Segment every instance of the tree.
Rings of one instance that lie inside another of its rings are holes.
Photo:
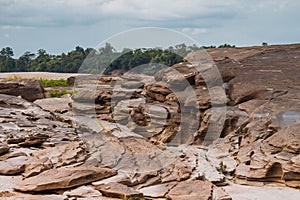
[[[217,48],[235,48],[235,45],[231,45],[226,43],[221,45]]]
[[[0,71],[3,72],[11,72],[15,71],[15,65],[16,67],[15,59],[11,57],[15,56],[14,55],[13,50],[11,47],[4,47],[0,52]]]
[[[10,47],[7,47],[3,48],[0,52],[0,56],[3,57],[10,58],[14,56],[13,49]]]
[[[28,71],[29,69],[30,62],[31,62],[35,55],[36,54],[29,52],[31,51],[27,51],[17,60],[16,61],[16,70],[19,71]]]

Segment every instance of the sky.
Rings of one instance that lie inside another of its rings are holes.
[[[77,46],[88,47],[95,47],[103,41],[121,32],[143,27],[159,27],[173,30],[187,35],[195,40],[201,45],[218,45],[226,43],[233,44],[237,46],[246,46],[261,45],[263,41],[272,44],[300,43],[300,0],[188,0],[50,0],[0,0],[0,48],[8,46],[13,48],[15,56],[19,57],[26,51],[37,52],[38,49],[45,49],[48,53],[57,54],[70,51]]]

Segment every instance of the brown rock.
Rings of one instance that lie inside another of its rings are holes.
[[[107,168],[89,167],[76,167],[74,168],[61,168],[53,169],[45,171],[38,175],[33,177],[28,178],[18,183],[14,188],[15,190],[25,192],[34,192],[51,190],[60,189],[64,189],[82,185],[90,183],[94,181],[100,180],[117,174],[115,170]]]
[[[16,96],[20,96],[25,99],[32,102],[37,99],[41,99],[44,98],[44,90],[39,80],[27,79],[23,79],[25,80],[20,80],[0,81],[0,93],[3,94],[11,95]]]
[[[63,195],[65,195],[69,197],[82,198],[90,198],[88,199],[95,198],[100,198],[101,200],[101,196],[102,196],[100,192],[89,186],[82,186],[73,190],[64,192]]]
[[[213,186],[213,198],[211,199],[216,200],[232,200],[232,199],[227,193],[225,190],[219,187],[215,186]]]
[[[210,182],[198,180],[193,180],[195,181],[190,181],[180,182],[173,188],[170,191],[166,196],[168,199],[175,200],[185,200],[189,199],[198,200],[208,200],[212,198],[213,188],[213,184]]]
[[[8,175],[12,175],[21,173],[25,170],[25,166],[30,163],[35,159],[30,157],[24,156],[20,156],[18,157],[10,158],[6,160],[2,161],[0,161],[0,174]]]
[[[43,142],[48,141],[46,140],[50,137],[46,134],[39,133],[30,135],[26,138],[25,137],[25,141],[19,143],[20,146],[23,147],[40,146]]]
[[[59,145],[58,145],[54,147],[48,148],[41,150],[39,150],[33,153],[33,156],[40,159],[49,159],[52,164],[57,167],[71,164],[84,161],[87,157],[85,146],[82,142],[70,142],[69,144]]]
[[[134,198],[143,197],[143,194],[125,185],[118,183],[111,183],[107,184],[96,186],[96,189],[100,191],[103,195],[109,197],[125,199],[130,198]]]
[[[8,152],[10,148],[8,145],[0,143],[0,155],[2,155]]]
[[[161,198],[165,197],[165,196],[172,188],[176,186],[177,183],[175,182],[169,182],[171,183],[160,184],[147,187],[146,187],[139,189],[140,192],[144,194],[144,196],[148,197],[157,198]]]
[[[44,171],[52,168],[53,166],[53,165],[50,159],[46,157],[41,159],[40,159],[32,162],[25,167],[25,173],[24,171],[23,176],[27,178],[33,176],[34,176]]]

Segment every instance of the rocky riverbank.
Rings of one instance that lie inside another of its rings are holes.
[[[222,81],[219,80],[211,60],[203,60],[203,52],[195,52],[188,55],[183,62],[158,72],[154,77],[129,73],[121,77],[92,76],[76,77],[74,96],[69,100],[53,99],[38,100],[35,104],[20,98],[2,94],[0,98],[0,183],[0,197],[8,199],[40,199],[44,198],[63,199],[111,199],[115,198],[148,199],[216,199],[220,200],[233,199],[282,199],[282,194],[291,199],[298,199],[300,194],[300,98],[300,44],[263,47],[219,49],[207,50],[217,67]],[[257,196],[253,196],[254,190]]]

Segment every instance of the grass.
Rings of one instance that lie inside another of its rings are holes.
[[[57,79],[59,80],[49,79],[41,78],[38,80],[40,80],[42,85],[44,88],[51,87],[68,87],[72,85],[69,85],[66,79]]]
[[[21,77],[14,74],[13,76],[5,78],[2,79],[6,81],[14,80],[18,80],[23,79]]]
[[[64,95],[68,94],[72,95],[74,93],[71,91],[61,90],[59,91],[50,91],[49,94],[50,97],[55,97],[59,98]]]
[[[66,79],[51,79],[39,78],[39,79],[41,83],[44,88],[53,87],[69,87],[73,85],[69,85]],[[15,80],[19,80],[24,79],[19,76],[15,75],[13,75],[13,76],[5,78],[2,79],[6,81]]]

